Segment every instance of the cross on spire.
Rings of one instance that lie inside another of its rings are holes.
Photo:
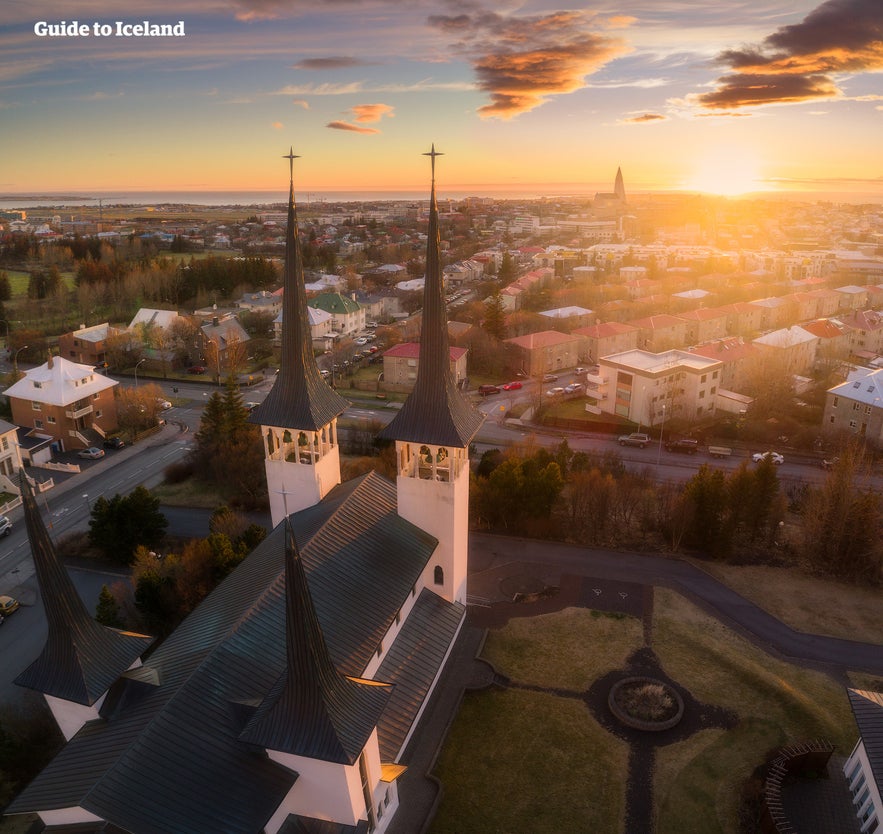
[[[283,490],[277,490],[277,493],[282,495],[286,519],[289,515],[287,505],[287,495],[294,495],[297,493],[289,491],[283,487]]]
[[[422,154],[431,157],[431,164],[432,178],[433,184],[435,179],[435,158],[439,156],[444,155],[442,152],[436,152],[433,143],[430,152],[426,152]]]
[[[293,184],[293,163],[294,159],[300,158],[300,156],[293,154],[293,149],[290,145],[290,150],[288,155],[283,155],[282,159],[283,158],[289,159],[290,165],[290,179]]]

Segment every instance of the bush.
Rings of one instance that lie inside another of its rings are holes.
[[[170,463],[164,470],[164,476],[166,483],[171,484],[182,483],[192,477],[194,473],[193,463],[189,460],[184,460]]]

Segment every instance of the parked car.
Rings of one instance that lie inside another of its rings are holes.
[[[772,460],[773,464],[780,465],[784,463],[784,457],[779,453],[772,451],[768,451],[763,453],[756,453],[752,455],[753,462],[758,463],[768,458]]]
[[[19,603],[14,597],[4,595],[0,597],[0,615],[5,617],[19,609]]]
[[[157,398],[156,401],[158,407],[162,410],[166,410],[172,408],[172,403],[169,401],[162,398]]]
[[[544,375],[542,380],[544,383],[557,381],[559,378],[557,374],[549,373]]]
[[[502,385],[502,389],[507,391],[512,390],[517,390],[522,389],[523,385],[521,381],[512,381]]]
[[[89,447],[78,452],[76,456],[86,459],[93,459],[93,460],[102,458],[105,454],[104,450],[96,447]]]
[[[12,523],[7,516],[2,516],[0,519],[0,535],[4,536],[8,536],[11,532],[12,528]]]
[[[666,451],[675,452],[690,454],[695,454],[699,445],[697,440],[688,438],[680,438],[682,439],[671,440],[665,444]]]
[[[585,386],[581,383],[575,382],[568,385],[564,388],[565,393],[576,393],[582,391]]]
[[[546,396],[552,397],[556,397],[565,394],[565,388],[561,387],[555,387],[546,391]]]
[[[478,391],[481,396],[486,396],[491,394],[495,394],[499,393],[501,389],[495,385],[480,385]]]
[[[579,374],[581,374],[587,372],[587,368],[582,366],[577,366],[574,371],[574,373]]]
[[[118,436],[112,436],[114,437],[109,437],[104,440],[103,445],[106,448],[118,449],[122,448],[126,445],[122,438]]]
[[[201,365],[195,365],[187,368],[187,372],[190,374],[199,375],[206,373],[206,368]]]
[[[834,457],[829,459],[822,459],[821,464],[822,468],[826,470],[832,470],[836,465],[839,461],[840,457]]]
[[[259,403],[257,402],[244,402],[244,406],[248,413],[251,413],[254,409],[258,407]]]
[[[618,437],[618,441],[621,446],[638,446],[642,448],[649,444],[650,438],[648,434],[636,432]]]

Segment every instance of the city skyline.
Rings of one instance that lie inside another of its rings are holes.
[[[681,190],[725,194],[804,191],[883,198],[878,142],[883,111],[883,9],[877,0],[774,1],[717,6],[711,3],[625,0],[616,5],[570,9],[542,0],[526,3],[413,2],[405,6],[367,0],[308,3],[275,0],[202,0],[186,3],[40,1],[5,4],[0,14],[0,134],[6,158],[0,170],[0,194],[122,190],[280,190],[279,154],[290,145],[305,158],[295,175],[298,190],[396,191],[426,188],[426,170],[421,155],[432,142],[447,155],[439,174],[439,190],[570,192],[611,189],[616,168],[623,168],[627,192]],[[152,36],[135,34],[143,23],[166,27]],[[48,34],[65,21],[65,36]]]

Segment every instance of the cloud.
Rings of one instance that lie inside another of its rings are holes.
[[[306,110],[311,109],[308,101],[301,99],[293,99],[292,104],[299,106]]]
[[[377,134],[381,132],[378,129],[365,127],[342,121],[333,121],[325,125],[328,128],[339,130],[350,131],[363,134]]]
[[[552,96],[570,93],[585,87],[585,77],[595,72],[611,60],[630,51],[623,40],[606,35],[600,30],[627,25],[631,20],[622,16],[606,19],[585,11],[558,11],[543,15],[516,17],[490,12],[463,13],[456,15],[435,15],[428,18],[431,25],[455,40],[451,48],[471,59],[479,89],[487,93],[492,101],[478,110],[482,116],[507,119],[539,107]]]
[[[277,121],[276,121],[271,124],[273,129],[277,130],[281,130],[285,127],[284,126],[281,122]]]
[[[727,50],[719,54],[716,60],[732,72],[717,79],[717,90],[692,97],[695,104],[708,109],[734,109],[754,106],[842,98],[843,94],[834,77],[846,73],[883,71],[883,6],[879,0],[827,0],[811,12],[799,23],[781,27],[764,39],[760,45]]]
[[[366,66],[370,63],[356,58],[343,56],[329,56],[327,57],[305,59],[300,61],[293,65],[294,69],[325,71],[326,70],[342,69]]]
[[[380,103],[370,104],[355,105],[351,109],[355,116],[355,121],[359,123],[371,123],[380,121],[383,116],[394,117],[394,107]]]
[[[667,120],[665,115],[657,113],[645,113],[621,120],[622,123],[629,124],[643,124]]]

